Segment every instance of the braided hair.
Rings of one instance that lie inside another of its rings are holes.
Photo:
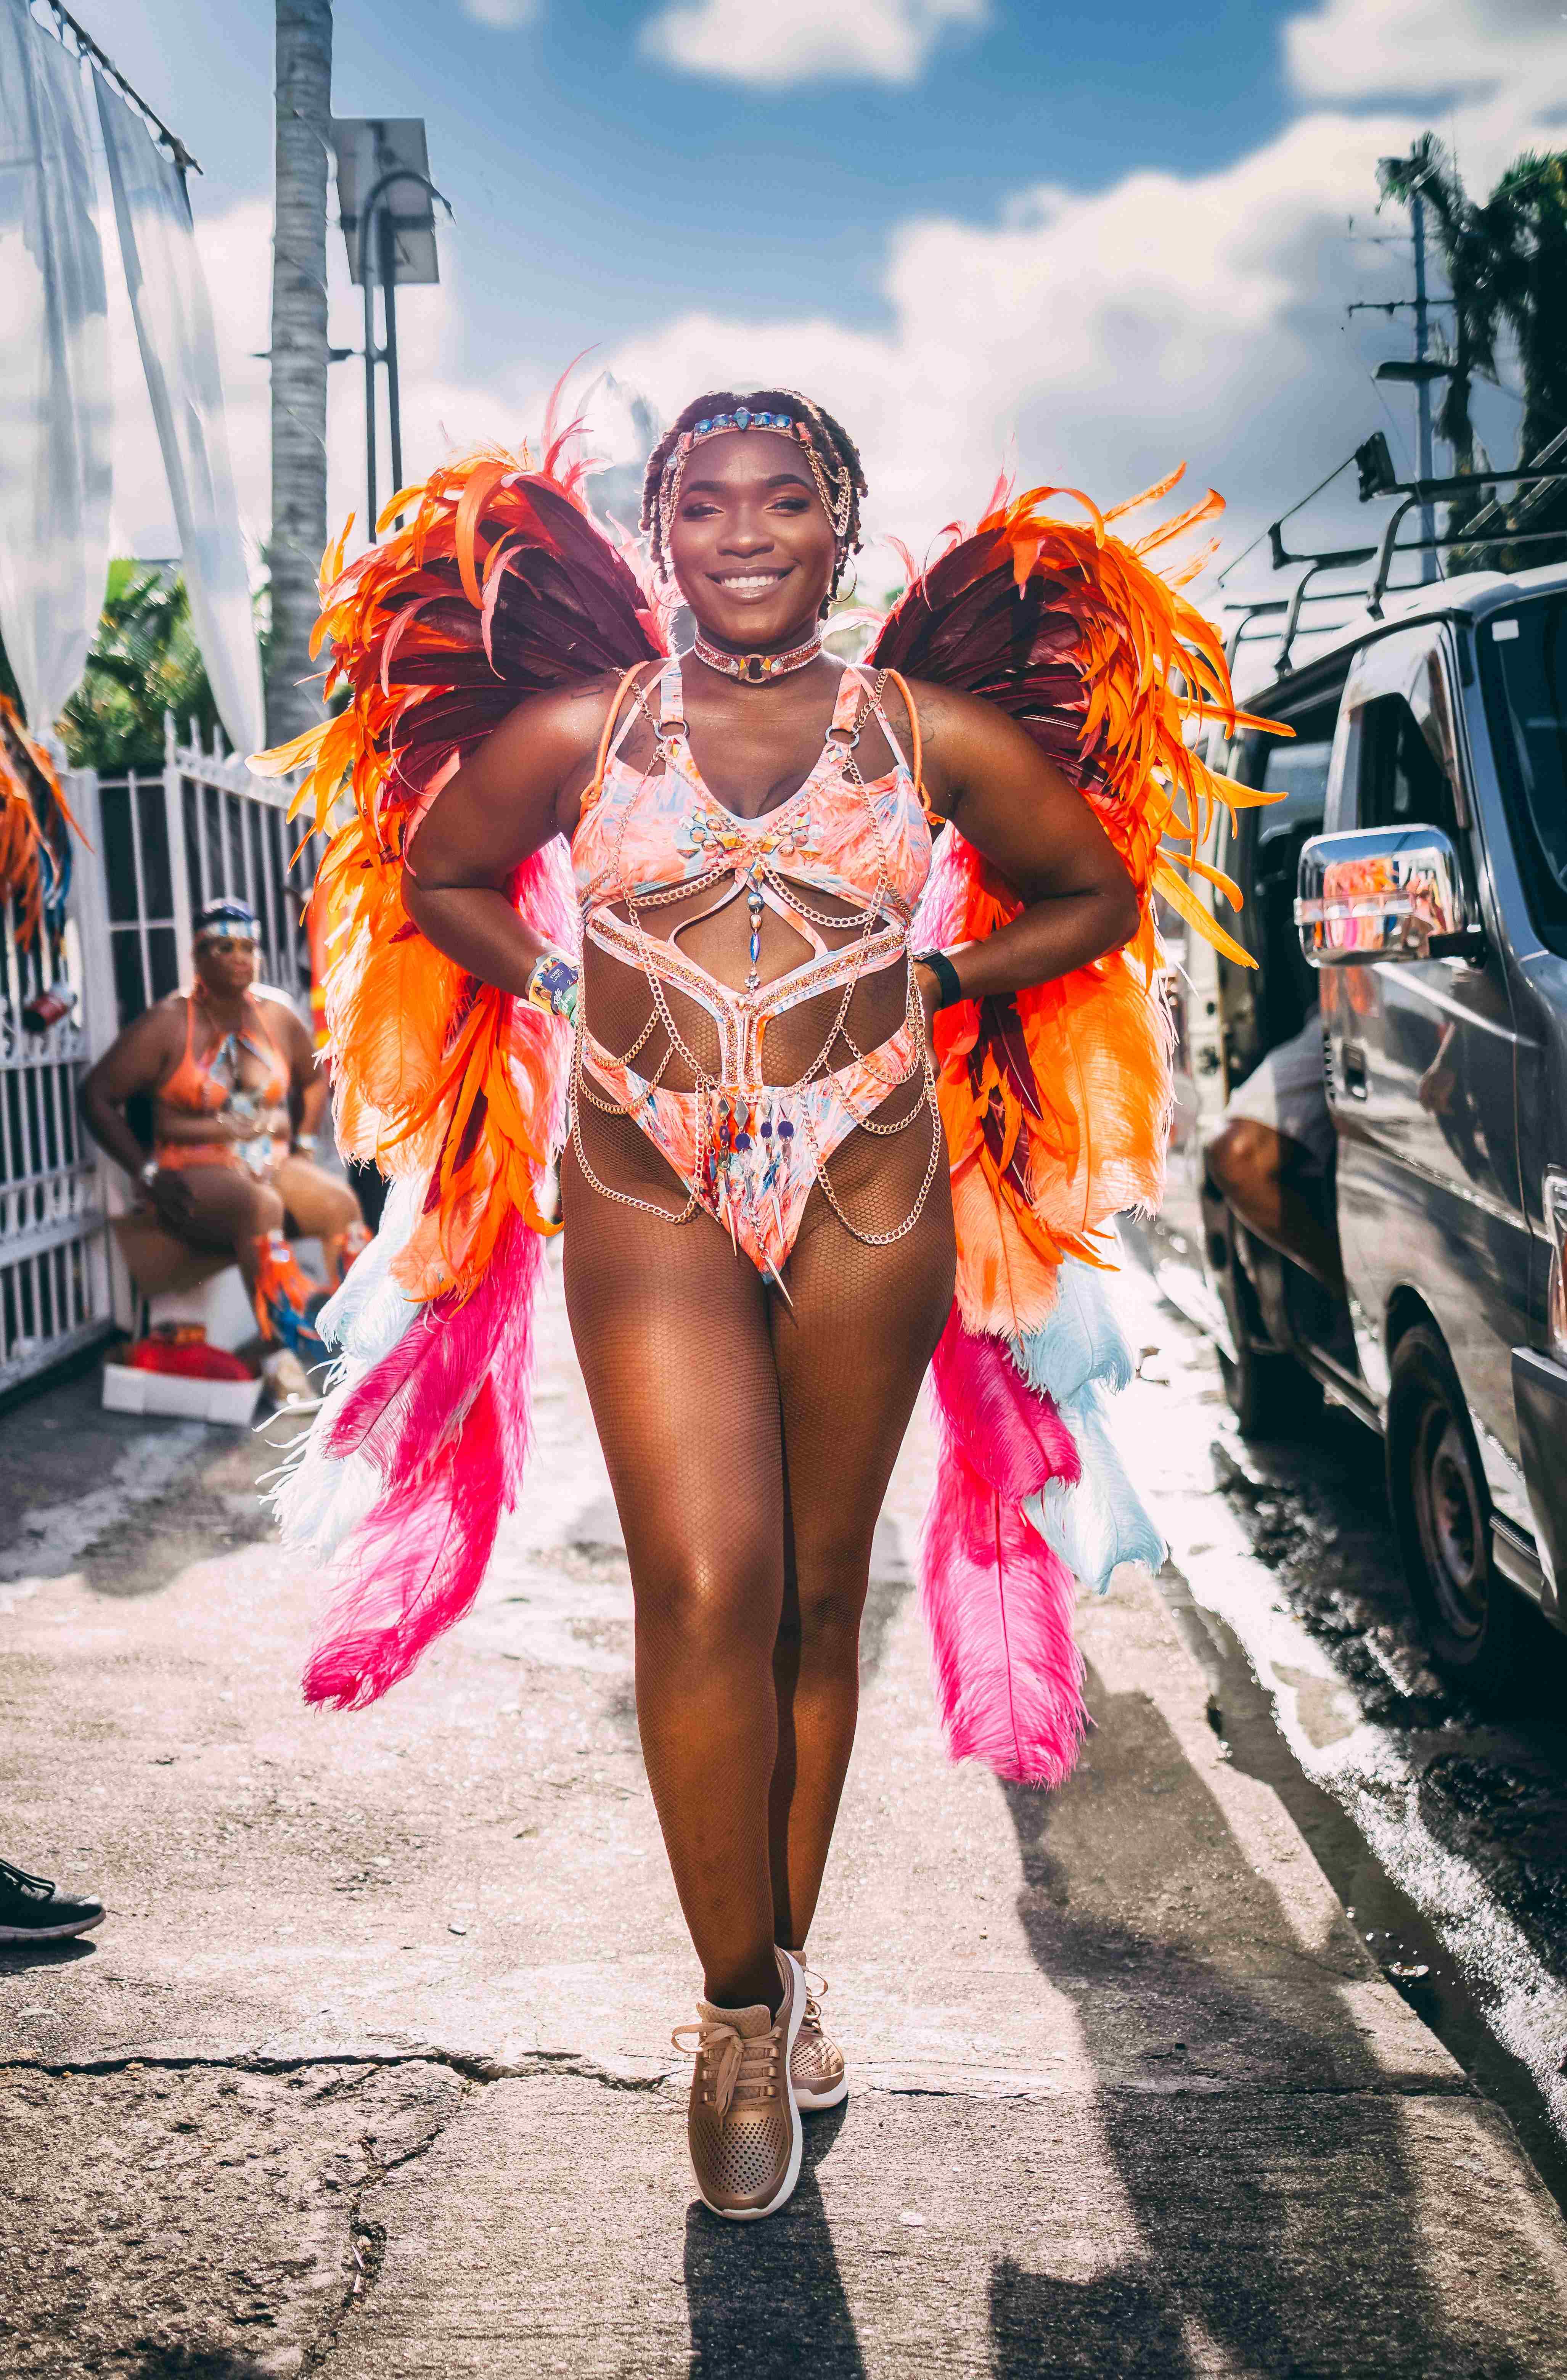
[[[650,558],[655,574],[662,576],[667,565],[660,505],[661,482],[669,458],[682,435],[713,416],[746,409],[751,412],[786,411],[808,429],[817,454],[832,480],[846,477],[850,493],[847,523],[837,549],[831,595],[836,597],[848,556],[861,548],[860,499],[869,492],[857,446],[842,425],[825,409],[795,390],[766,389],[745,393],[712,391],[698,397],[683,409],[650,455],[644,478],[640,526],[650,540]]]

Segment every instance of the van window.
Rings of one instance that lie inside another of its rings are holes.
[[[1284,698],[1286,688],[1256,698],[1257,709],[1288,722],[1295,733],[1288,739],[1257,730],[1245,731],[1233,758],[1233,772],[1241,783],[1279,797],[1265,806],[1245,808],[1236,814],[1233,833],[1224,832],[1216,856],[1219,865],[1238,880],[1245,898],[1240,912],[1225,921],[1258,964],[1245,970],[1221,956],[1219,966],[1231,1087],[1235,1087],[1268,1051],[1294,1036],[1318,1002],[1318,981],[1301,953],[1293,915],[1299,855],[1305,841],[1322,830],[1335,729],[1342,689],[1342,676],[1306,701]]]
[[[1328,740],[1284,742],[1275,738],[1266,738],[1260,779],[1251,780],[1269,792],[1282,794],[1282,799],[1263,814],[1264,825],[1315,818],[1319,826],[1324,814],[1328,780],[1333,747],[1330,735]]]
[[[1567,952],[1567,598],[1559,596],[1520,604],[1515,613],[1480,622],[1476,638],[1491,736],[1532,920],[1544,940],[1558,952]]]
[[[1360,764],[1357,795],[1357,822],[1364,828],[1398,828],[1415,825],[1438,826],[1457,843],[1460,832],[1452,783],[1433,752],[1409,703],[1400,695],[1387,695],[1369,702],[1361,710]]]

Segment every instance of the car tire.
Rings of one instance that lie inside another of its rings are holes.
[[[1499,1699],[1512,1682],[1517,1652],[1519,1615],[1515,1592],[1494,1566],[1490,1545],[1491,1502],[1464,1391],[1441,1337],[1434,1328],[1417,1324],[1400,1338],[1392,1358],[1386,1445],[1389,1498],[1406,1579],[1433,1665],[1444,1679],[1477,1701]]]

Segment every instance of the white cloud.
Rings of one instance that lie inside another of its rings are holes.
[[[1296,16],[1284,29],[1285,55],[1292,85],[1305,98],[1341,100],[1396,96],[1403,102],[1460,91],[1475,93],[1510,90],[1514,97],[1542,89],[1561,93],[1565,49],[1561,0],[1325,0],[1316,11]]]
[[[906,87],[918,79],[941,35],[954,28],[978,29],[989,20],[988,0],[771,0],[771,5],[757,5],[757,0],[676,0],[645,26],[641,44],[645,55],[686,71],[748,84],[779,87],[821,79],[865,79]]]
[[[537,21],[541,11],[541,0],[461,0],[463,13],[471,19],[486,27],[503,30],[516,30]]]
[[[1366,89],[1303,115],[1253,152],[1194,176],[1140,170],[1089,196],[1040,185],[996,221],[911,220],[890,247],[882,274],[887,326],[869,329],[825,312],[768,322],[695,310],[623,342],[602,360],[667,415],[705,388],[779,382],[810,390],[845,420],[862,445],[872,492],[867,525],[921,543],[952,516],[972,516],[1002,466],[1113,502],[1187,457],[1195,491],[1214,482],[1229,496],[1228,552],[1345,455],[1375,427],[1408,432],[1408,399],[1373,389],[1367,362],[1403,349],[1407,334],[1375,318],[1344,319],[1349,298],[1404,293],[1407,253],[1349,240],[1348,218],[1372,215],[1377,156],[1402,149],[1430,122],[1423,105],[1357,113],[1382,70],[1370,63],[1384,9],[1427,6],[1427,0],[1332,0],[1290,30],[1334,25],[1338,48],[1361,55]],[[407,454],[420,471],[453,447],[536,430],[560,358],[524,355],[474,384],[449,376],[457,320],[483,293],[467,291],[458,251],[446,250],[441,289],[411,292],[402,318]],[[271,221],[256,200],[199,229],[216,305],[245,524],[259,540],[268,516],[266,368],[249,354],[265,346]],[[1469,83],[1436,128],[1455,134],[1471,184],[1529,141],[1544,142],[1567,94],[1559,51],[1530,51],[1526,69],[1497,83],[1484,42],[1463,49]],[[332,524],[363,503],[361,370],[351,362],[332,372]],[[168,512],[155,452],[144,467],[149,536]],[[344,346],[358,341],[356,297],[338,287],[333,331]],[[890,558],[866,555],[863,584],[878,592],[896,575]],[[116,509],[128,524],[138,502],[123,450]],[[1368,523],[1351,497],[1330,538]],[[1403,229],[1403,216],[1390,208],[1380,228]],[[333,238],[333,275],[341,283],[340,240]]]

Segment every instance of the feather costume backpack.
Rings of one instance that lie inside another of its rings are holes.
[[[308,1700],[352,1708],[379,1697],[473,1601],[503,1513],[516,1502],[527,1449],[533,1307],[548,1231],[539,1193],[564,1129],[569,1034],[565,1023],[476,980],[421,937],[402,906],[402,862],[410,831],[466,756],[526,697],[616,674],[666,650],[661,618],[629,563],[591,521],[570,431],[552,440],[540,466],[489,449],[445,467],[387,507],[409,525],[343,567],[344,537],[323,565],[318,644],[329,647],[328,693],[348,697],[339,715],[256,762],[276,772],[310,764],[295,806],[325,825],[346,792],[353,813],[332,839],[313,896],[326,921],[325,1006],[339,1143],[395,1178],[379,1235],[320,1318],[342,1359],[300,1459],[275,1494],[286,1538],[333,1559],[335,1588],[304,1679]],[[1214,495],[1133,547],[1084,498],[1085,526],[1052,517],[1045,489],[995,500],[974,533],[956,531],[878,629],[867,660],[998,701],[1081,786],[1124,859],[1141,899],[1141,925],[1128,948],[1015,999],[960,1003],[937,1019],[938,1095],[948,1137],[959,1249],[957,1300],[932,1367],[941,1449],[923,1551],[924,1592],[949,1748],[1014,1779],[1056,1783],[1070,1770],[1086,1721],[1070,1616],[1076,1579],[1102,1586],[1117,1561],[1162,1552],[1109,1440],[1101,1404],[1131,1367],[1102,1289],[1117,1211],[1158,1202],[1171,1101],[1167,1024],[1155,982],[1154,891],[1236,956],[1164,846],[1178,834],[1184,868],[1212,875],[1197,854],[1220,785],[1184,738],[1189,719],[1236,716],[1216,633],[1146,559],[1220,506]],[[1017,912],[1019,901],[952,827],[940,836],[916,940],[974,940]],[[509,889],[517,910],[550,944],[577,946],[566,847],[559,838],[518,868]]]

